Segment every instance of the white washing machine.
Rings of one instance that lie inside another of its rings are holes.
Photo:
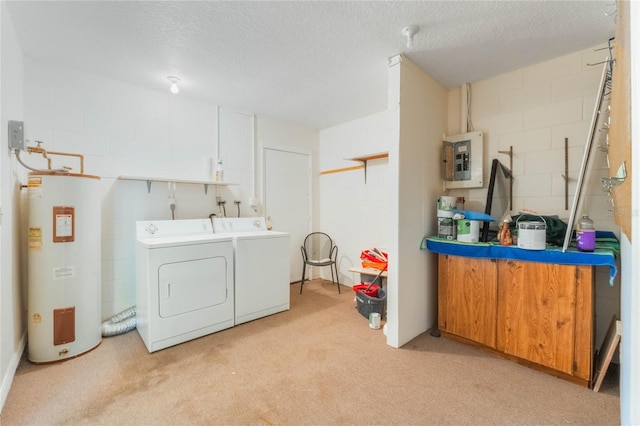
[[[290,309],[290,237],[288,233],[267,230],[265,218],[261,217],[247,218],[212,218],[215,235],[224,235],[233,237],[235,253],[234,261],[235,265],[235,321],[236,325]]]
[[[137,329],[149,352],[153,352],[162,349],[221,330],[234,327],[233,244],[231,237],[213,234],[212,222],[207,219],[177,220],[136,221],[137,242],[136,255]]]

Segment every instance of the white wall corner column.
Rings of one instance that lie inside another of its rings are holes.
[[[638,149],[632,149],[632,184],[631,239],[621,234],[622,263],[621,280],[621,305],[622,335],[620,351],[620,388],[621,424],[625,425],[640,424],[640,406],[637,402],[640,398],[640,362],[638,356],[640,352],[640,290],[637,285],[640,281],[640,266],[637,261],[640,257],[640,213],[640,171],[638,166],[640,162],[640,154]],[[640,27],[629,24],[630,34],[631,92],[631,111],[640,111],[640,56],[638,48],[640,44]],[[640,143],[640,121],[637,114],[632,114],[631,133],[631,147],[637,147]],[[640,21],[640,2],[629,2],[629,23]]]
[[[436,214],[433,204],[441,189],[440,175],[438,166],[440,138],[445,132],[447,121],[447,90],[405,57],[400,55],[389,59],[389,110],[398,112],[391,115],[394,139],[389,145],[389,190],[390,220],[392,224],[388,286],[388,300],[387,344],[394,347],[400,347],[427,330],[435,324],[437,311],[437,268],[435,256],[419,249],[421,239],[424,235],[436,233]]]

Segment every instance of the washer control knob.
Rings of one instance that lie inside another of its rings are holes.
[[[154,224],[150,224],[145,230],[150,234],[152,235],[156,233],[158,229]]]

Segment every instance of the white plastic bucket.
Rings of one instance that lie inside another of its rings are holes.
[[[546,247],[546,222],[530,221],[527,222],[518,222],[518,238],[517,242],[519,248],[529,250],[544,250]]]
[[[437,200],[437,217],[453,217],[453,212],[456,208],[457,197],[449,196],[439,196]]]
[[[476,243],[479,241],[479,235],[480,221],[464,219],[456,220],[457,234],[457,240],[461,242]]]

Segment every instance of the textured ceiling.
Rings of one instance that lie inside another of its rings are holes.
[[[311,127],[324,128],[386,109],[387,58],[402,52],[447,88],[453,88],[605,42],[614,32],[613,0],[569,1],[520,1],[407,1],[380,2],[368,1],[268,1],[264,2],[178,1],[5,1],[24,54],[140,86],[163,91],[168,89],[167,75],[176,75],[182,79],[179,95]],[[414,48],[409,50],[401,33],[407,25],[419,25]]]

